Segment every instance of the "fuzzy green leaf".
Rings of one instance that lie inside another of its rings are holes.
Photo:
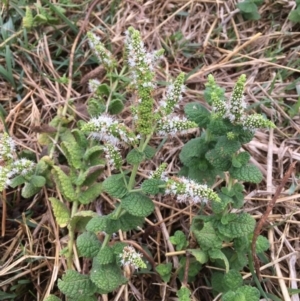
[[[101,115],[104,111],[105,113],[106,106],[104,105],[104,101],[102,97],[99,97],[95,98],[90,98],[87,105],[87,110],[89,114],[91,117],[95,117]]]
[[[166,283],[170,281],[172,268],[172,263],[168,263],[164,264],[161,264],[157,265],[155,269],[159,274],[164,282]]]
[[[250,158],[250,154],[247,152],[240,152],[237,156],[233,157],[232,163],[234,167],[240,168],[241,166],[245,165],[249,162]]]
[[[108,246],[105,246],[100,249],[97,254],[94,258],[95,262],[96,260],[98,264],[103,265],[113,263],[115,260],[115,255],[112,248]]]
[[[150,159],[155,155],[156,151],[153,147],[151,147],[148,145],[147,145],[144,151],[145,157],[148,159]]]
[[[102,184],[103,186],[103,190],[109,194],[111,196],[117,198],[121,198],[125,196],[128,192],[126,185],[125,186],[124,179],[119,175],[113,175],[104,180],[106,181],[104,181]]]
[[[84,210],[76,212],[70,220],[69,226],[74,232],[75,230],[81,232],[85,231],[86,226],[89,221],[94,217],[98,216],[97,213],[94,212],[90,210]]]
[[[76,244],[79,254],[79,256],[83,257],[92,258],[96,256],[100,249],[101,245],[101,244],[99,240],[95,234],[91,232],[85,232],[83,233],[77,237]]]
[[[45,301],[60,301],[62,300],[54,295],[50,295],[43,300]]]
[[[15,178],[11,179],[10,183],[9,184],[10,187],[15,188],[18,186],[19,186],[25,183],[26,181],[26,179],[21,175],[16,176]]]
[[[191,292],[187,287],[183,286],[176,292],[176,296],[177,295],[179,299],[177,300],[182,301],[190,301]]]
[[[89,296],[93,295],[96,291],[97,290],[96,286],[92,283],[88,275],[83,275],[79,273],[74,270],[67,270],[65,275],[63,275],[62,279],[58,279],[58,287],[62,293],[69,297],[74,298],[78,298],[82,296]]]
[[[148,179],[150,180],[146,180],[142,183],[141,188],[143,192],[152,195],[154,195],[159,193],[161,189],[159,186],[160,185],[162,185],[166,182],[164,182],[159,179]]]
[[[104,83],[105,84],[98,85],[97,89],[96,94],[100,95],[103,94],[106,96],[109,96],[111,89],[108,85]]]
[[[70,178],[57,166],[53,166],[52,173],[54,177],[54,179],[59,189],[63,195],[67,200],[71,202],[77,200],[77,197],[75,192]]]
[[[46,183],[46,181],[45,177],[37,175],[33,175],[31,178],[31,181],[30,181],[35,187],[39,188],[43,187]]]
[[[213,290],[214,291],[218,293],[226,291],[225,290],[223,286],[223,282],[222,282],[224,275],[224,273],[218,272],[213,272],[212,275],[211,279],[211,283]]]
[[[235,140],[230,140],[226,137],[224,136],[219,138],[217,143],[215,147],[215,150],[217,154],[223,157],[227,156],[231,156],[235,153],[241,148],[241,144],[239,141]]]
[[[227,258],[223,252],[219,249],[213,249],[215,250],[210,250],[208,254],[209,254],[210,259],[215,260],[215,259],[219,259],[223,261],[225,265],[226,274],[229,270],[229,263]]]
[[[186,115],[188,119],[197,123],[200,128],[206,128],[206,127],[209,122],[211,114],[210,113],[207,109],[200,104],[198,103],[190,103],[186,105],[184,109]]]
[[[119,266],[115,264],[109,264],[101,265],[95,260],[94,259],[93,264],[90,276],[92,282],[99,288],[104,290],[108,292],[110,292],[116,289],[121,285],[125,283],[126,283],[127,279],[123,277],[122,272]]]
[[[87,149],[83,156],[83,158],[86,162],[87,161],[91,160],[92,155],[93,157],[100,156],[103,152],[103,146],[97,145],[92,147],[91,147]]]
[[[300,21],[300,9],[298,9],[290,11],[289,16],[288,14],[288,19],[293,22],[295,23],[299,23]]]
[[[223,156],[218,153],[217,150],[213,149],[213,150],[208,151],[205,156],[205,157],[209,162],[214,167],[218,170],[222,171],[226,171],[230,168],[231,164],[231,160],[230,156]]]
[[[29,198],[33,196],[38,193],[41,189],[42,188],[37,187],[30,182],[26,182],[23,188],[22,187],[21,195],[25,198]]]
[[[68,223],[71,215],[69,210],[67,206],[59,200],[53,197],[50,197],[49,200],[51,203],[51,204],[54,214],[57,223],[60,227],[64,227],[67,226]]]
[[[258,289],[257,288],[245,285],[240,287],[237,290],[238,293],[242,293],[245,297],[245,300],[248,301],[259,301],[260,297],[260,293]]]
[[[249,214],[245,213],[237,214],[232,214],[227,214],[227,223],[225,224],[219,223],[218,228],[221,234],[231,238],[240,237],[249,234],[253,232],[255,227],[255,221],[253,217]]]
[[[95,232],[101,232],[103,231],[110,235],[118,231],[121,227],[119,220],[113,220],[108,216],[98,216],[93,218],[87,223],[86,228],[87,231]]]
[[[221,300],[224,301],[249,301],[247,300],[246,300],[244,294],[240,292],[236,292],[230,291],[228,292],[223,295]]]
[[[113,115],[121,113],[124,108],[124,104],[123,104],[122,100],[118,99],[113,99],[115,100],[112,100],[109,104],[108,110],[111,115]]]
[[[151,199],[144,195],[144,194],[136,192],[134,192],[127,194],[123,199],[122,197],[121,204],[122,208],[126,210],[129,213],[135,216],[142,217],[146,217],[151,214],[154,209],[154,205]]]
[[[144,217],[140,217],[134,216],[127,212],[121,216],[118,220],[120,225],[120,230],[124,231],[125,232],[135,229],[142,226],[144,222]]]
[[[178,230],[174,233],[174,236],[170,236],[169,241],[174,245],[176,245],[176,250],[179,251],[184,249],[188,246],[188,242],[185,235],[182,231]]]
[[[184,145],[179,155],[179,157],[182,163],[187,166],[194,166],[195,162],[195,157],[197,160],[206,153],[208,149],[208,145],[206,144],[205,139],[204,137],[199,137],[190,140]]]
[[[198,231],[196,225],[192,225],[192,230],[200,247],[204,250],[213,249],[220,249],[222,245],[222,241],[219,239],[215,230],[212,222],[205,222],[202,229]]]
[[[196,260],[202,264],[206,263],[208,260],[208,256],[207,252],[204,251],[199,249],[188,249],[188,252],[192,254],[196,259]]]
[[[263,236],[259,235],[256,242],[256,253],[258,253],[258,254],[263,252],[269,249],[270,245],[270,244],[267,238]]]
[[[74,138],[74,141],[70,142],[64,141],[61,143],[61,147],[68,162],[70,167],[71,166],[74,167],[76,169],[80,169],[82,164],[82,160],[83,152],[81,148]]]
[[[263,176],[260,170],[255,165],[251,164],[246,164],[248,165],[245,165],[240,168],[231,167],[229,171],[232,178],[242,181],[254,183],[259,183],[262,181],[263,177]]]
[[[104,165],[100,164],[102,165],[98,165],[90,167],[86,172],[85,175],[86,176],[84,182],[79,186],[91,186],[97,179],[101,174],[103,172],[104,166]]]
[[[245,1],[238,3],[237,4],[237,8],[239,8],[241,12],[246,13],[252,13],[257,11],[257,7],[253,2],[249,1],[245,0],[247,1]]]
[[[96,296],[94,295],[92,296],[84,296],[73,298],[68,298],[68,301],[96,301],[98,300]],[[98,293],[98,290],[95,292]]]
[[[89,142],[84,133],[78,129],[74,129],[73,131],[72,129],[72,133],[74,137],[75,141],[80,148],[85,149],[88,147],[89,143]]]
[[[224,274],[223,281],[222,279],[222,284],[225,290],[226,291],[233,290],[233,291],[237,289],[243,285],[243,279],[240,273],[241,272],[239,272],[235,270],[230,270],[228,273]]]
[[[144,161],[145,159],[145,154],[142,152],[141,152],[134,148],[128,153],[126,157],[127,163],[133,165],[138,164]]]
[[[80,193],[78,199],[81,204],[88,204],[95,200],[103,191],[102,184],[100,183],[96,183],[88,188],[88,189]]]
[[[192,282],[194,281],[196,276],[198,275],[200,270],[201,270],[202,266],[196,259],[192,257],[189,261],[188,278],[188,282]],[[180,266],[179,270],[178,275],[179,280],[182,281],[185,279],[185,269],[187,264],[186,257],[181,257],[180,262]]]

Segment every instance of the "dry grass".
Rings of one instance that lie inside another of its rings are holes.
[[[163,68],[158,70],[159,80],[166,81],[181,71],[191,74],[187,82],[188,89],[184,98],[185,103],[195,101],[204,102],[203,97],[204,84],[209,73],[214,75],[219,85],[230,92],[239,75],[244,73],[248,76],[246,98],[253,110],[263,113],[278,126],[274,130],[257,132],[253,141],[244,147],[252,154],[252,160],[264,173],[264,181],[257,187],[247,186],[245,210],[259,220],[275,190],[291,163],[300,159],[299,150],[300,121],[298,108],[293,116],[287,108],[296,104],[299,97],[299,53],[300,31],[298,26],[290,22],[287,17],[291,9],[291,1],[266,1],[260,8],[261,19],[257,21],[245,21],[236,9],[236,1],[230,0],[116,1],[102,0],[97,2],[86,23],[84,19],[92,3],[88,2],[80,7],[70,8],[66,16],[75,20],[78,27],[84,29],[93,29],[102,37],[103,41],[111,45],[114,53],[121,61],[124,31],[131,25],[140,31],[148,49],[167,48]],[[105,76],[102,68],[87,63],[91,55],[83,33],[78,37],[60,20],[61,24],[33,29],[27,36],[32,47],[24,48],[18,43],[13,44],[15,67],[13,72],[15,83],[22,82],[23,88],[20,94],[6,81],[0,77],[0,99],[8,114],[6,120],[11,135],[15,138],[20,149],[26,149],[35,153],[38,159],[44,151],[37,141],[36,127],[46,124],[56,115],[57,109],[70,99],[79,104],[85,103],[89,97],[86,86],[87,79],[96,76],[101,80]],[[58,254],[65,244],[64,232],[56,225],[48,200],[53,191],[44,191],[32,199],[22,199],[19,189],[2,192],[0,210],[3,219],[0,241],[0,290],[18,293],[11,300],[41,300],[51,292],[57,292],[56,281],[66,268],[66,263]],[[280,300],[297,301],[297,295],[289,297],[288,288],[299,288],[300,274],[299,253],[300,221],[299,164],[269,216],[264,232],[271,244],[268,261],[261,268],[265,291],[275,294]],[[178,256],[171,256],[174,249],[168,238],[179,228],[188,232],[191,219],[198,209],[179,205],[169,200],[162,202],[157,198],[155,213],[146,220],[145,230],[128,234],[120,238],[146,243],[156,263],[167,261],[178,267]],[[128,284],[109,296],[107,300],[177,300],[174,296],[178,285],[175,280],[169,285],[164,284],[155,274],[135,276]],[[169,163],[169,172],[176,173],[180,165],[177,154],[189,137],[182,137],[166,143],[158,155]],[[205,280],[209,275],[211,267],[207,266],[191,286],[194,300],[220,300],[211,296],[211,289]],[[64,74],[68,75],[70,65],[72,78],[68,85],[59,80]],[[76,260],[75,264],[79,271],[89,263]],[[158,162],[152,161],[144,169],[153,170]],[[4,3],[0,5],[4,17],[7,12]],[[4,49],[5,41],[0,41],[0,51]],[[0,57],[0,63],[4,65],[5,59]],[[251,274],[245,274],[244,278],[250,279]],[[175,39],[181,33],[183,38]],[[4,200],[9,204],[5,209]]]

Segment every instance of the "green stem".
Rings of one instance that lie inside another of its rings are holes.
[[[68,269],[72,269],[73,265],[73,249],[75,237],[75,235],[73,227],[69,226],[68,229],[69,229],[69,233],[68,250],[67,265]],[[72,203],[71,218],[76,214],[78,207],[78,201],[75,201]]]
[[[111,235],[106,234],[103,242],[101,248],[102,249],[107,245],[110,239]]]

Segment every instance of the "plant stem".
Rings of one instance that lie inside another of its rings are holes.
[[[68,250],[67,265],[68,269],[72,269],[73,265],[73,248],[75,237],[74,229],[70,224],[68,228],[69,229],[69,233]],[[78,207],[78,201],[75,201],[72,203],[71,218],[76,214]]]
[[[101,248],[102,249],[107,245],[110,239],[111,235],[105,234],[105,237],[103,242]]]

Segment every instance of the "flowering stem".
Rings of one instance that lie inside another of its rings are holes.
[[[115,90],[118,85],[119,82],[118,79],[113,79],[112,75],[111,77],[110,75],[110,85],[111,87],[109,96],[107,100],[106,108],[105,112],[107,113],[108,111],[109,105],[113,94]],[[123,75],[126,69],[124,66],[118,75],[119,76]],[[117,74],[117,70],[115,70],[116,72]]]

